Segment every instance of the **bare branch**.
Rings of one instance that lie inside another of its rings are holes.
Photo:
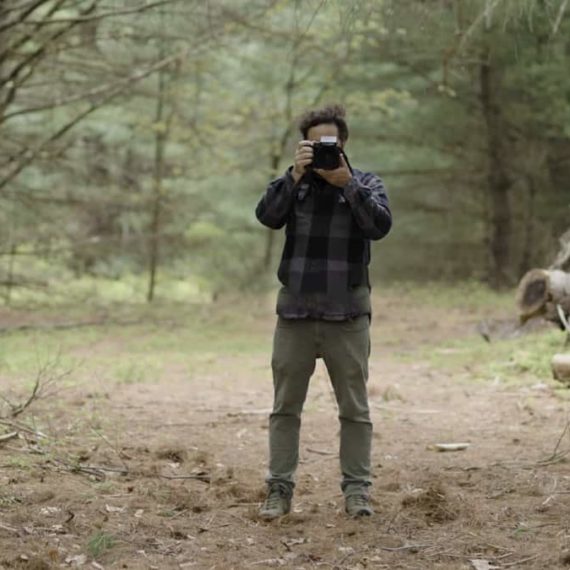
[[[20,156],[20,161],[15,168],[2,179],[0,179],[0,190],[17,177],[22,170],[34,161],[43,150],[52,143],[62,137],[76,125],[96,110],[125,91],[125,90],[131,83],[136,82],[167,66],[180,59],[187,57],[188,53],[187,48],[182,52],[168,57],[157,62],[148,68],[133,74],[117,84],[116,88],[109,93],[97,103],[92,103],[89,107],[63,126],[33,149],[28,149]]]
[[[464,46],[473,33],[483,24],[486,28],[490,27],[492,14],[494,10],[502,0],[487,0],[484,8],[469,27],[462,35],[461,40],[459,43],[457,51],[461,51]]]
[[[116,82],[110,82],[96,87],[80,93],[77,93],[50,103],[47,103],[33,107],[29,107],[6,113],[2,119],[0,119],[0,123],[5,123],[10,119],[17,116],[49,110],[56,108],[87,100],[91,100],[114,90],[123,85],[134,83],[133,76],[131,76]],[[192,54],[196,55],[204,44],[201,37],[195,45],[186,47],[189,49],[192,47]]]
[[[26,9],[30,6],[38,2],[38,0],[29,0],[23,2],[19,5],[11,6],[0,10],[0,19],[11,13]],[[42,0],[44,3],[50,0]]]
[[[0,418],[4,420],[9,419],[14,419],[25,411],[35,401],[48,395],[48,390],[71,373],[71,369],[60,370],[61,366],[61,353],[58,352],[54,358],[39,365],[34,384],[30,393],[25,401],[17,405],[12,403],[2,396],[0,396],[9,406],[11,410],[9,418]]]
[[[6,77],[0,81],[0,87],[10,85],[8,94],[0,107],[0,120],[6,107],[12,102],[15,96],[16,92],[21,86],[33,73],[34,66],[42,55],[45,54],[47,48],[73,28],[77,24],[73,23],[71,25],[58,31],[50,36],[46,41],[14,67]],[[83,13],[87,14],[94,10],[99,0],[93,0]],[[23,76],[17,77],[23,72]],[[55,4],[60,5],[61,1]]]
[[[103,12],[99,14],[92,15],[80,16],[73,18],[53,18],[48,20],[21,22],[24,24],[45,26],[46,25],[66,23],[71,23],[75,24],[96,21],[109,18],[136,13],[140,13],[164,5],[180,2],[184,0],[158,0],[152,3],[132,8]]]
[[[0,52],[0,62],[6,57],[8,53],[17,49],[33,38],[35,33],[39,30],[39,26],[35,26],[32,30],[25,34],[21,37],[14,43],[8,45],[6,49],[2,52]],[[66,0],[59,0],[54,3],[48,12],[45,17],[49,17],[56,12],[59,8]]]
[[[45,53],[47,47],[53,42],[61,37],[74,27],[78,23],[72,23],[72,24],[59,30],[46,39],[37,49],[32,52],[16,66],[11,71],[0,83],[0,86],[5,85],[10,82],[15,80],[22,69],[29,65],[40,56]],[[85,11],[85,13],[89,13],[95,9],[98,0],[94,0]],[[55,5],[58,6],[62,4],[64,0],[58,0],[60,1]],[[29,34],[27,39],[31,39],[31,34]],[[6,52],[1,55],[4,56]]]
[[[28,8],[23,11],[15,21],[9,22],[0,27],[0,33],[11,27],[21,24],[30,15],[38,8],[45,4],[47,4],[49,0],[35,0],[30,3]],[[16,11],[23,8],[18,7],[6,10],[0,13],[0,17],[4,16],[11,11]]]
[[[568,7],[569,1],[570,0],[563,0],[563,2],[561,3],[559,11],[552,30],[552,36],[556,35],[558,31],[561,24],[563,18]]]

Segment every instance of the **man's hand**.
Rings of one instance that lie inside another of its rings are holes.
[[[303,140],[298,143],[298,145],[295,153],[294,164],[292,175],[295,182],[297,184],[305,172],[307,166],[311,164],[313,160],[313,147],[312,149],[313,141]]]
[[[352,174],[342,153],[340,157],[341,164],[339,168],[332,170],[314,169],[315,172],[332,185],[343,188],[352,178]]]

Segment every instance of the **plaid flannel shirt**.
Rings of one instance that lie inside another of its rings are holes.
[[[373,174],[353,169],[351,181],[343,188],[331,185],[318,175],[310,173],[295,184],[290,168],[283,176],[271,182],[256,208],[256,216],[261,223],[272,229],[279,229],[286,225],[286,239],[278,271],[278,278],[284,286],[288,299],[278,312],[289,317],[345,318],[355,316],[354,291],[370,287],[368,272],[370,257],[370,240],[380,240],[390,231],[392,219],[387,196],[381,179]]]

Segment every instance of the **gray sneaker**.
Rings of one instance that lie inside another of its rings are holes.
[[[354,493],[350,494],[345,497],[345,509],[347,514],[354,517],[360,517],[371,516],[374,512],[370,504],[370,496],[366,493],[362,492],[360,493]]]
[[[292,493],[291,489],[286,485],[282,483],[274,483],[269,486],[268,494],[259,512],[260,517],[266,520],[272,520],[285,515],[290,512]]]

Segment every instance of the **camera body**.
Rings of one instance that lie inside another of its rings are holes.
[[[340,167],[340,147],[337,146],[337,136],[322,136],[320,142],[313,142],[313,158],[312,167],[325,170],[334,170]]]

